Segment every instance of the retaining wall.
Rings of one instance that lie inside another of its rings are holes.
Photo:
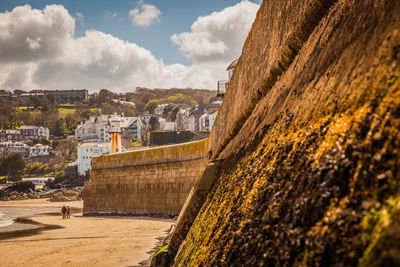
[[[193,222],[174,259],[173,266],[400,266],[399,249],[400,223],[400,81],[400,4],[394,0],[340,0],[280,1],[264,0],[249,34],[210,135],[212,158],[222,162],[217,177],[199,212]],[[172,255],[178,246],[172,242]]]
[[[188,195],[196,180],[204,170],[208,159],[208,138],[201,141],[149,149],[100,156],[92,158],[92,170],[88,172],[85,181],[84,215],[102,215],[106,214],[131,215],[151,215],[169,217],[178,215]]]

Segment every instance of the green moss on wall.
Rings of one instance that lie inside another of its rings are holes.
[[[400,8],[394,0],[374,1],[354,1],[346,0],[337,2],[316,27],[292,63],[259,101],[237,130],[223,146],[217,146],[218,157],[225,159],[219,177],[190,230],[175,259],[175,266],[357,266],[400,265],[400,229],[399,192],[400,171],[400,31]],[[268,56],[269,47],[258,50],[259,56],[249,59],[249,54],[241,55],[248,59],[238,64],[239,73],[258,70],[257,59]],[[272,2],[265,0],[252,29],[258,29],[278,18],[267,17]],[[257,37],[252,30],[243,52],[269,41]],[[253,90],[253,83],[240,81],[237,90]],[[234,125],[222,124],[217,133],[229,133]],[[229,85],[230,90],[235,90],[236,77]],[[253,105],[240,99],[242,107]],[[230,99],[223,99],[231,104],[235,95]],[[228,136],[217,136],[222,140]],[[281,1],[282,6],[289,1]],[[216,139],[215,132],[210,135]],[[282,14],[287,11],[282,7]]]
[[[301,264],[308,266],[317,264],[328,265],[336,263],[368,265],[376,256],[377,247],[385,240],[383,230],[391,221],[392,216],[396,215],[398,187],[400,151],[399,137],[400,117],[400,92],[394,86],[378,104],[370,98],[359,108],[342,113],[329,115],[311,123],[305,128],[298,129],[294,127],[283,134],[272,133],[268,134],[254,152],[241,160],[234,167],[225,162],[225,171],[204,205],[176,259],[176,265],[181,266],[204,264],[250,265]],[[384,205],[375,211],[376,204],[385,202],[389,203]]]

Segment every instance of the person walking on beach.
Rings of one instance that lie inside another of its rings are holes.
[[[67,208],[65,206],[64,204],[61,210],[62,214],[62,219],[65,219],[66,217],[67,212]]]
[[[71,210],[69,206],[67,206],[66,214],[66,218],[69,219],[70,217]]]

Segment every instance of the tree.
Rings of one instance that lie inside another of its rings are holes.
[[[65,126],[64,120],[62,119],[61,119],[54,122],[54,127],[50,130],[52,130],[54,136],[58,136],[59,137],[64,136],[66,131]]]
[[[149,121],[149,123],[150,131],[154,131],[158,129],[159,129],[159,121],[157,117],[153,116],[152,116]]]
[[[2,157],[0,160],[0,173],[1,175],[5,175],[9,178],[11,178],[18,177],[22,175],[26,166],[26,161],[21,157],[23,156],[19,153],[15,153],[11,154],[6,157]]]
[[[101,89],[98,95],[97,96],[94,100],[94,104],[98,107],[112,99],[112,98],[117,96],[117,95],[106,89]]]
[[[63,140],[53,141],[53,149],[54,149],[60,152],[62,157],[65,162],[68,162],[76,160],[77,148],[77,142],[72,140],[64,139]]]
[[[15,89],[13,92],[14,95],[18,95],[18,96],[22,94],[27,93],[26,91],[18,89]]]
[[[67,134],[74,134],[74,130],[75,130],[78,124],[77,118],[76,118],[75,114],[68,114],[64,119],[67,131]]]
[[[39,138],[35,138],[31,140],[33,146],[34,145],[39,143],[45,145],[49,145],[51,144],[50,141],[43,137]]]

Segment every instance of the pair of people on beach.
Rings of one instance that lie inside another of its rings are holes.
[[[62,214],[62,219],[69,219],[70,217],[70,215],[71,211],[69,206],[66,207],[64,204],[61,210]]]

